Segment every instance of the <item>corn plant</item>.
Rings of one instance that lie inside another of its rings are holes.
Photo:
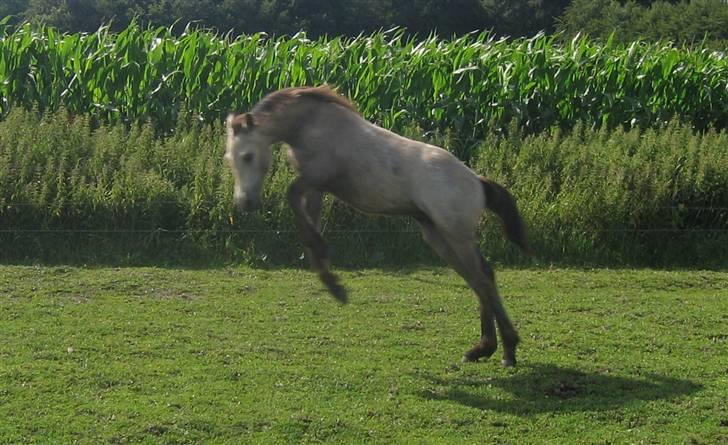
[[[289,38],[272,38],[262,34],[234,37],[189,28],[179,37],[166,28],[141,28],[134,23],[117,35],[103,27],[91,34],[62,34],[50,27],[0,25],[0,110],[4,116],[14,106],[52,110],[63,107],[75,114],[89,114],[106,122],[151,122],[162,131],[174,129],[180,109],[190,111],[206,121],[219,121],[230,110],[245,110],[267,93],[281,87],[329,83],[354,100],[365,116],[395,130],[414,125],[426,131],[449,132],[468,141],[480,140],[492,129],[504,129],[512,120],[529,133],[555,126],[570,128],[578,121],[594,127],[646,127],[663,125],[674,116],[700,130],[725,127],[728,120],[728,58],[706,49],[686,50],[664,45],[635,42],[626,46],[609,41],[598,44],[580,36],[566,43],[544,35],[512,41],[496,40],[486,34],[470,35],[453,40],[431,37],[421,40],[406,38],[400,30],[352,38],[322,38],[311,42],[302,33]]]

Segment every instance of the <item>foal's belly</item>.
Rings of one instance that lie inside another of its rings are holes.
[[[402,186],[398,184],[383,184],[364,180],[360,181],[353,181],[349,179],[339,179],[327,184],[326,191],[332,194],[340,200],[365,213],[398,215],[405,214],[416,214],[418,210]]]

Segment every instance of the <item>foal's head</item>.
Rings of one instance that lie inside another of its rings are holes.
[[[251,112],[239,115],[230,114],[227,119],[227,137],[225,157],[231,166],[235,182],[234,197],[236,205],[240,211],[247,211],[256,209],[260,207],[260,197],[264,177],[270,167],[272,154],[269,148],[272,140],[259,128]]]

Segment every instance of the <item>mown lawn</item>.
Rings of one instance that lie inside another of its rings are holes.
[[[476,339],[478,329],[476,300],[456,275],[447,269],[372,270],[342,272],[352,303],[342,307],[323,293],[313,274],[298,270],[266,270],[236,267],[208,270],[0,266],[0,443],[341,443],[606,443],[707,444],[728,442],[728,272],[698,271],[608,270],[501,270],[498,275],[501,291],[523,340],[517,369],[503,369],[497,359],[475,364],[460,364],[460,356]]]

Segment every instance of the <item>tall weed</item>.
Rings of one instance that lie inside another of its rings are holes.
[[[158,136],[151,124],[110,124],[95,128],[86,117],[75,117],[64,110],[43,114],[16,108],[0,124],[0,256],[6,258],[44,258],[85,246],[105,246],[94,254],[117,262],[118,258],[148,258],[157,255],[187,255],[258,262],[297,262],[302,251],[296,239],[294,222],[286,201],[286,189],[294,174],[286,161],[285,147],[275,147],[274,162],[264,190],[262,211],[241,216],[232,205],[232,177],[222,159],[224,129],[183,116],[169,136]],[[579,123],[568,133],[557,127],[537,134],[523,135],[515,122],[503,136],[492,134],[472,150],[471,166],[479,173],[503,183],[512,191],[526,220],[539,261],[590,263],[691,264],[725,264],[728,222],[728,133],[713,131],[695,133],[689,126],[673,119],[664,129],[596,130]],[[418,234],[416,225],[407,219],[366,216],[328,198],[324,210],[324,230],[341,262],[374,264],[432,258]],[[492,258],[508,261],[524,261],[504,240],[492,215],[483,222],[482,247]],[[464,151],[463,142],[450,132],[427,134],[419,127],[409,127],[404,134],[447,147],[455,152]]]

